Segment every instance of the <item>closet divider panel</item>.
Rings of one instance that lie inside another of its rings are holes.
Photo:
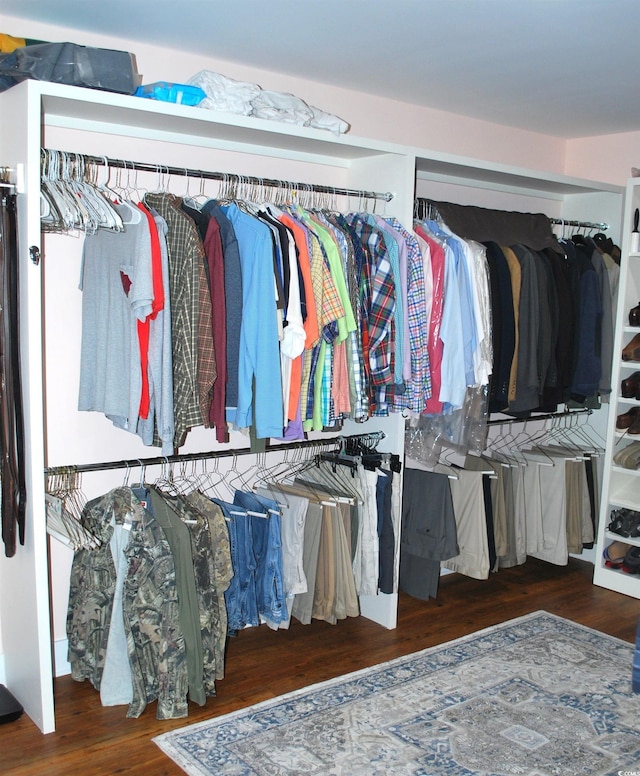
[[[404,419],[401,413],[391,413],[388,417],[384,418],[373,417],[364,424],[357,424],[350,421],[345,425],[345,433],[353,434],[378,430],[383,431],[385,436],[377,445],[377,451],[399,454],[402,465],[401,472],[393,476],[401,478],[404,467]],[[398,592],[386,594],[381,592],[377,595],[363,595],[359,597],[361,615],[378,623],[389,629],[394,629],[397,625],[397,616]],[[395,566],[396,578],[400,560],[399,545],[400,537],[396,535],[395,539],[396,545]],[[400,479],[400,494],[402,491],[402,479]]]
[[[15,556],[6,558],[3,546],[0,551],[0,679],[23,706],[26,712],[43,732],[52,732],[55,728],[52,672],[47,539],[44,506],[44,443],[41,295],[41,266],[32,262],[29,256],[29,247],[41,250],[39,201],[40,179],[40,102],[38,93],[28,89],[12,89],[0,94],[0,146],[3,166],[12,167],[14,180],[18,179],[18,202],[21,364],[25,433],[25,469],[27,493],[25,544],[17,546]]]

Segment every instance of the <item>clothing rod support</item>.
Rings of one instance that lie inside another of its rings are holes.
[[[518,423],[525,423],[531,421],[542,421],[565,417],[573,416],[583,414],[592,414],[592,410],[588,408],[583,409],[567,410],[562,412],[533,415],[526,417],[521,417],[490,420],[486,423],[489,426]]]
[[[129,469],[174,463],[178,463],[253,454],[257,455],[263,453],[249,448],[234,449],[180,454],[147,458],[51,467],[45,467],[45,475],[52,476],[73,473],[104,471],[118,469]],[[346,440],[368,440],[377,442],[384,438],[384,432],[371,432],[349,436],[337,436],[325,439],[315,440],[309,440],[271,445],[266,446],[265,453],[299,449],[340,445]]]
[[[378,192],[289,181],[252,176],[240,175],[195,169],[131,161],[121,159],[66,152],[53,151],[52,153],[64,154],[69,157],[81,160],[86,164],[100,165],[134,171],[152,172],[157,174],[190,177],[199,179],[214,180],[292,190],[297,190],[302,193],[308,191],[337,195],[379,200],[390,203],[394,196],[391,192]],[[50,149],[43,149],[44,153],[49,154]]]

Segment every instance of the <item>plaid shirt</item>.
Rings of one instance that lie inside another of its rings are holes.
[[[409,331],[409,345],[411,357],[411,379],[404,394],[394,396],[393,406],[398,409],[407,409],[420,414],[431,394],[430,368],[427,341],[429,323],[426,318],[424,267],[423,258],[417,241],[396,218],[386,219],[389,225],[398,231],[405,241],[408,250],[407,273],[407,300]]]
[[[211,415],[214,385],[217,378],[217,369],[214,339],[212,303],[210,286],[205,267],[206,257],[203,247],[203,259],[198,270],[198,320],[197,337],[198,359],[198,393],[201,416],[201,423],[208,428],[212,428]],[[223,435],[226,431],[226,425],[222,430]]]
[[[335,425],[335,415],[331,388],[333,377],[333,367],[334,347],[326,344],[324,356],[324,367],[322,375],[322,384],[320,408],[321,418],[321,428]]]
[[[314,274],[314,268],[322,267],[321,279],[322,289],[321,302],[319,306],[321,310],[321,330],[322,346],[315,347],[311,362],[306,358],[303,367],[303,380],[307,374],[307,365],[309,369],[309,382],[306,397],[306,408],[303,412],[303,429],[308,430],[321,430],[323,426],[323,397],[327,388],[326,372],[327,350],[331,353],[331,344],[339,335],[339,320],[344,324],[345,310],[337,286],[332,275],[328,252],[333,246],[325,242],[331,239],[322,225],[318,224],[306,211],[298,207],[295,214],[302,220],[312,239],[312,275],[315,291],[317,283]],[[329,373],[329,398],[330,396],[330,371]],[[330,399],[326,398],[327,406]]]
[[[323,256],[321,321],[322,335],[326,342],[331,343],[338,335],[340,328],[338,321],[344,323],[346,312],[345,307],[340,295],[337,283],[332,270],[332,261],[335,265],[335,255],[330,251],[337,250],[331,243],[331,238],[324,227],[302,208],[298,208],[297,213],[302,218],[310,233],[316,239]]]
[[[361,293],[364,309],[369,315],[362,315],[366,334],[366,345],[363,331],[363,346],[368,349],[369,378],[371,387],[371,415],[388,415],[387,393],[386,388],[393,386],[394,360],[394,330],[395,288],[391,264],[386,255],[380,230],[363,220],[361,216],[355,215],[349,218],[362,242],[367,245],[370,253],[370,262],[365,267],[364,278],[365,286]]]
[[[358,421],[365,420],[369,416],[368,386],[368,350],[365,358],[363,343],[363,313],[365,313],[361,299],[361,287],[357,280],[368,267],[368,257],[357,233],[344,216],[340,215],[334,217],[347,236],[351,251],[347,258],[348,262],[348,268],[347,275],[354,312],[356,316],[357,330],[351,333],[348,342],[348,367],[350,382],[352,417]],[[367,281],[363,275],[362,280],[362,288]]]
[[[318,360],[320,346],[322,339],[324,313],[324,256],[319,240],[308,228],[307,231],[309,237],[312,283],[316,305],[319,315],[321,337],[310,352],[305,350],[302,374],[301,409],[302,421],[310,421],[313,417],[314,389],[314,376]]]
[[[400,389],[400,392],[404,392],[403,364],[404,360],[404,306],[402,290],[402,281],[400,267],[400,259],[399,238],[394,231],[393,235],[389,226],[383,219],[368,215],[368,221],[372,226],[380,228],[380,237],[384,246],[386,257],[391,267],[394,289],[394,298],[395,302],[393,315],[394,325],[394,356],[393,379],[394,386]]]
[[[172,335],[174,410],[175,425],[174,444],[176,448],[183,445],[189,428],[203,424],[200,397],[199,373],[200,294],[200,280],[204,271],[204,250],[194,224],[179,208],[178,200],[168,193],[147,193],[144,199],[146,204],[156,210],[165,220],[168,226],[167,242],[170,280],[171,326]]]

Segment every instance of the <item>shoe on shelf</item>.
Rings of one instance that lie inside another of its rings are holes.
[[[620,541],[614,541],[606,547],[603,552],[603,557],[606,567],[611,568],[618,569],[622,568],[627,553],[632,546]]]
[[[640,436],[640,415],[636,415],[631,424],[627,430],[627,434],[634,436]]]
[[[628,317],[630,326],[640,326],[640,301],[638,305],[630,309]]]
[[[611,532],[627,538],[631,537],[636,538],[640,538],[640,512],[625,508],[614,509],[610,514],[610,521],[606,529]]]
[[[627,361],[640,361],[640,333],[635,335],[627,345],[623,348],[622,355],[622,360]]]
[[[632,574],[640,574],[640,547],[632,545],[626,553],[622,565],[622,570],[627,573]]]
[[[635,420],[640,419],[640,407],[633,407],[626,412],[618,416],[616,420],[616,428],[619,430],[624,430],[629,428],[633,424]]]
[[[613,460],[618,466],[629,469],[637,469],[640,464],[640,441],[633,441],[614,455]]]
[[[640,398],[640,371],[634,371],[628,378],[621,380],[621,396],[624,398]]]

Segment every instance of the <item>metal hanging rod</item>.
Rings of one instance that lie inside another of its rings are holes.
[[[244,184],[296,190],[302,193],[308,191],[389,202],[394,198],[394,194],[390,192],[379,192],[330,186],[251,176],[233,174],[133,161],[114,158],[42,149],[45,154],[51,153],[65,155],[69,158],[81,161],[86,164],[99,165],[129,170],[133,172],[138,171],[152,172],[158,174],[188,177],[208,180],[227,181],[233,184]]]
[[[592,222],[577,220],[571,220],[552,217],[548,217],[548,221],[552,224],[559,225],[585,228],[586,229],[596,229],[600,231],[605,231],[609,229],[609,224],[602,222]],[[415,214],[419,217],[423,217],[425,212],[437,213],[437,203],[433,200],[423,197],[416,197],[414,204],[414,208]]]
[[[72,473],[92,472],[170,464],[246,455],[257,455],[261,453],[250,448],[235,449],[179,454],[147,458],[72,465],[51,467],[46,467],[44,471],[45,475],[50,476],[62,475]],[[333,446],[340,445],[346,440],[367,440],[371,442],[378,442],[385,437],[384,432],[371,432],[349,436],[337,436],[320,440],[307,440],[296,442],[268,445],[264,451],[266,453],[307,448]]]
[[[525,423],[531,421],[542,421],[584,414],[591,415],[594,410],[587,408],[582,408],[584,409],[566,410],[561,412],[536,415],[532,415],[527,417],[520,417],[500,419],[486,421],[488,426],[517,423]]]
[[[576,220],[569,220],[558,218],[548,218],[551,224],[566,226],[572,226],[589,229],[596,229],[600,231],[605,231],[609,229],[609,224],[602,222],[592,222]]]

